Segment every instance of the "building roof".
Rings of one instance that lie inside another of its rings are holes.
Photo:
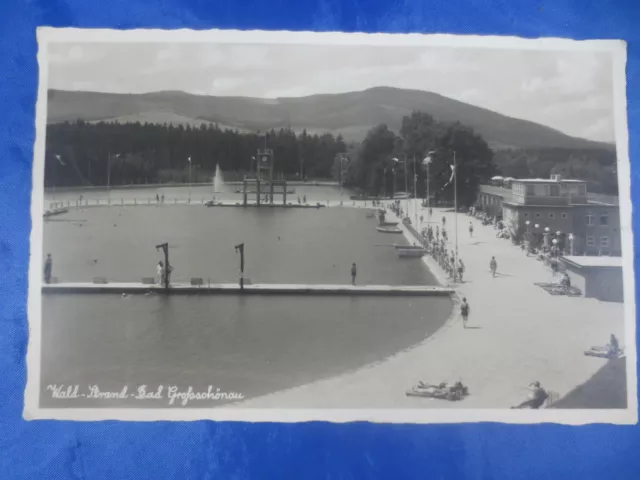
[[[577,206],[572,204],[571,205],[563,204],[540,204],[522,203],[510,201],[503,201],[503,204],[508,206],[521,208],[526,209],[537,208],[535,209],[558,208],[567,208]]]
[[[622,267],[623,262],[622,257],[608,256],[563,256],[562,260],[575,265],[580,268],[601,267]]]
[[[561,180],[545,179],[536,178],[534,179],[514,179],[511,181],[515,182],[538,183],[588,183],[584,180],[570,179],[559,179]]]
[[[600,206],[604,207],[609,206],[619,206],[619,199],[617,196],[600,194],[587,192],[587,201],[582,205],[596,207]],[[509,201],[512,197],[512,189],[493,185],[480,185],[479,192],[491,195],[499,196]],[[522,180],[528,182],[533,181],[546,182],[551,183],[551,181],[540,179],[535,179],[531,180]],[[568,180],[571,182],[587,183],[580,180]],[[580,204],[571,204],[575,206]]]
[[[513,191],[509,188],[505,188],[496,186],[488,185],[480,185],[479,192],[504,197],[510,197]]]

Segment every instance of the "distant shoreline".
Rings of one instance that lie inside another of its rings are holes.
[[[56,193],[80,191],[105,191],[109,190],[113,191],[118,190],[166,188],[175,187],[193,187],[212,186],[211,182],[199,183],[172,183],[119,185],[108,188],[107,186],[84,186],[62,187],[45,187],[44,193]],[[287,181],[287,185],[296,186],[340,186],[339,182],[329,181],[309,181],[305,182],[299,181]],[[232,181],[223,183],[226,185],[242,185],[242,181]]]

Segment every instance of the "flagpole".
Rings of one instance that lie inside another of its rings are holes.
[[[454,161],[454,204],[455,238],[455,252],[454,256],[455,260],[454,269],[454,279],[456,278],[456,274],[458,267],[458,220],[457,197],[457,163],[456,152],[454,149],[453,153]]]
[[[188,157],[189,169],[189,194],[188,203],[192,202],[191,201],[191,189],[192,185],[191,172],[191,157]]]
[[[408,216],[408,205],[409,207],[408,189],[407,160],[406,153],[404,156],[404,165],[405,173],[404,171],[405,183],[405,195],[407,196],[406,203],[406,210],[405,215]]]
[[[56,182],[57,164],[58,160],[59,162],[57,155],[55,155],[56,162],[54,162],[53,167],[52,174],[53,196],[54,204],[56,203]],[[57,205],[54,205],[54,207],[57,207]]]
[[[110,168],[111,155],[109,151],[108,153],[108,159],[107,178],[107,187],[108,199],[108,203],[110,203],[110,176],[111,166]]]
[[[414,152],[413,161],[413,165],[414,187],[414,193],[413,197],[414,213],[414,217],[415,223],[413,224],[417,226],[418,217],[417,214],[417,208],[418,210],[417,203],[417,182],[416,161],[416,157]]]
[[[430,160],[427,164],[427,205],[429,217],[431,215],[430,204],[430,162],[431,164]]]

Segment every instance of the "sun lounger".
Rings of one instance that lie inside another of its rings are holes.
[[[468,394],[468,390],[466,386],[461,386],[460,388],[456,388],[456,386],[446,386],[446,384],[434,385],[425,384],[419,381],[419,384],[413,387],[405,393],[408,396],[420,397],[442,399],[450,401],[458,401],[463,399]]]
[[[547,284],[539,283],[541,284],[536,284],[552,295],[565,295],[573,297],[579,296],[583,295],[582,294],[581,290],[575,287],[569,287],[568,292],[566,288],[558,284]]]

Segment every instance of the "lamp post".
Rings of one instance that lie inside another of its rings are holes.
[[[406,155],[405,158],[402,162],[398,158],[394,158],[391,160],[395,163],[396,167],[401,164],[405,165],[404,166],[405,191],[405,195],[407,195],[406,208],[407,212],[406,212],[408,215],[408,185],[407,166]],[[395,167],[394,169],[394,198],[395,196]]]
[[[395,165],[392,169],[393,182],[392,183],[392,200],[395,200],[396,184],[396,170]]]
[[[386,182],[387,166],[383,167],[383,199],[386,199]]]
[[[192,162],[191,157],[188,157],[188,161],[189,181],[189,190],[188,203],[192,202],[191,201],[191,193],[192,183],[191,170]]]
[[[340,179],[340,193],[341,199],[342,201],[343,191],[343,162],[349,162],[349,158],[341,154],[339,158]]]
[[[454,204],[455,236],[455,269],[458,265],[458,219],[457,196],[457,160],[456,151],[453,149],[454,168],[453,166],[454,191]],[[455,279],[455,272],[454,277]]]
[[[417,176],[416,166],[415,155],[414,153],[413,164],[414,186],[413,200],[414,212],[414,226],[415,224],[417,229],[418,227],[418,211],[417,186],[417,182],[418,174]]]
[[[60,154],[55,154],[54,157],[55,155],[56,162],[53,163],[52,174],[52,181],[53,193],[54,207],[57,208],[56,201],[56,187],[57,171],[58,171],[57,167],[57,163],[61,163],[59,164],[63,166],[66,164],[62,161],[62,158]]]
[[[549,237],[550,229],[549,227],[545,227],[544,232],[544,243],[545,247],[549,247]]]
[[[110,205],[110,187],[111,183],[110,180],[111,164],[111,160],[112,156],[110,152],[108,154],[107,179],[107,184],[108,202]],[[118,153],[113,156],[113,158],[119,158],[120,154]]]
[[[535,224],[534,227],[536,235],[537,238],[537,231],[539,227],[539,224]],[[537,239],[538,240],[536,237],[536,247],[538,243]]]
[[[573,234],[570,233],[568,236],[569,244],[570,242],[570,255],[574,256],[574,238]]]

